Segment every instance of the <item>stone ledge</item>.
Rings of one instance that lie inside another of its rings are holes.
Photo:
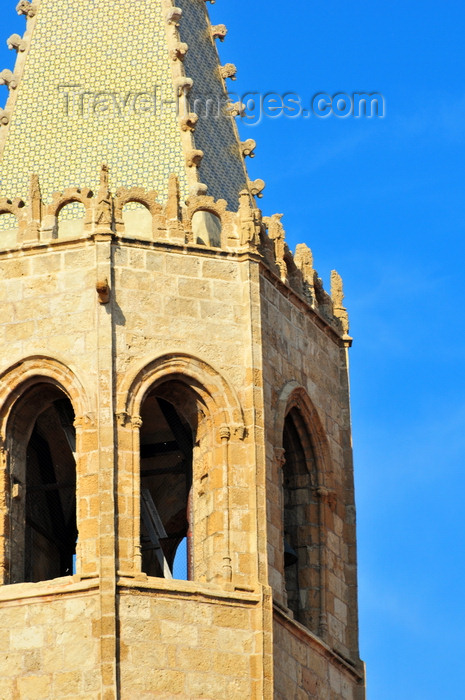
[[[150,240],[142,238],[127,237],[113,232],[105,236],[105,239],[111,238],[113,244],[126,246],[132,248],[151,249],[190,255],[239,260],[250,259],[257,261],[261,260],[261,256],[253,251],[242,249],[211,247],[194,243],[180,243],[164,240]],[[93,243],[96,239],[97,234],[89,233],[89,234],[71,238],[60,238],[43,241],[31,242],[26,245],[22,244],[9,248],[0,249],[0,256],[15,256],[19,254],[29,254],[51,252],[57,248],[75,247],[79,245]]]
[[[317,651],[331,661],[336,662],[339,667],[360,682],[364,682],[364,673],[362,669],[362,662],[359,660],[360,667],[341,656],[338,652],[327,645],[324,641],[298,622],[289,616],[281,606],[273,603],[273,614],[274,620],[283,626],[303,643]]]
[[[0,249],[0,258],[5,257],[8,259],[13,259],[19,255],[24,256],[38,254],[49,253],[53,252],[57,249],[61,249],[81,247],[90,247],[93,241],[93,236],[84,237],[63,239],[57,239],[49,241],[42,241],[33,243],[26,245],[21,245],[11,248]]]
[[[68,576],[50,580],[33,583],[26,583],[6,584],[0,587],[0,605],[3,603],[12,603],[16,604],[24,602],[29,602],[33,599],[38,599],[49,598],[53,596],[61,597],[68,594],[72,594],[80,592],[87,592],[98,589],[99,585],[99,578],[82,579],[77,575],[75,576]]]
[[[200,583],[195,581],[173,580],[151,577],[144,580],[120,576],[117,580],[117,591],[121,593],[128,593],[133,592],[137,593],[148,592],[161,594],[165,597],[198,600],[217,600],[223,602],[229,602],[238,604],[255,605],[261,603],[262,597],[260,590],[245,591],[240,589],[225,590],[215,583]]]
[[[264,261],[260,261],[260,267],[263,278],[279,291],[285,298],[297,308],[308,315],[314,320],[316,325],[332,340],[343,347],[348,343],[347,347],[351,347],[353,339],[349,336],[345,337],[338,329],[336,329],[329,319],[324,316],[296,291],[282,281],[267,265]]]
[[[176,253],[184,255],[201,256],[209,258],[232,259],[237,261],[248,260],[253,260],[258,262],[261,258],[259,254],[253,251],[241,249],[211,247],[199,244],[191,243],[177,243],[172,241],[160,240],[150,240],[133,238],[122,236],[115,236],[113,242],[117,244],[132,248],[141,248],[146,250],[150,249]]]
[[[352,338],[345,336],[325,317],[305,299],[292,288],[280,280],[276,273],[271,270],[259,254],[250,250],[215,248],[192,243],[186,244],[160,240],[150,240],[131,238],[112,233],[111,237],[113,246],[117,247],[138,248],[144,250],[151,250],[177,254],[190,257],[230,260],[237,262],[251,261],[259,264],[263,278],[273,286],[299,310],[309,315],[319,328],[338,345],[350,347],[352,343]],[[4,256],[8,259],[39,254],[50,253],[58,249],[62,250],[89,247],[95,244],[96,234],[91,234],[77,238],[56,239],[45,242],[41,241],[24,246],[0,250],[0,261]],[[117,264],[113,267],[125,267]]]

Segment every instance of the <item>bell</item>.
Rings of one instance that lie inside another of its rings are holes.
[[[286,568],[293,565],[298,562],[298,557],[296,552],[286,540],[284,540],[284,567]]]

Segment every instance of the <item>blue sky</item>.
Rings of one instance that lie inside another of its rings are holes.
[[[315,265],[329,287],[329,272],[334,266],[343,276],[354,344],[350,354],[353,432],[357,496],[361,655],[367,663],[368,700],[455,700],[464,696],[463,669],[465,610],[462,581],[465,572],[463,498],[465,483],[463,464],[465,441],[464,345],[461,329],[465,288],[462,270],[464,249],[465,83],[465,56],[462,37],[465,18],[464,2],[401,1],[371,2],[333,0],[292,4],[273,1],[251,3],[245,0],[222,1],[210,10],[216,22],[224,21],[231,30],[221,50],[222,59],[238,64],[237,91],[296,92],[307,100],[316,93],[380,92],[386,99],[385,119],[326,118],[265,119],[256,127],[241,128],[242,134],[258,141],[257,156],[250,164],[250,174],[268,182],[262,204],[265,213],[283,212],[289,246],[305,240],[314,251]]]
[[[236,63],[239,73],[233,90],[300,94],[307,105],[316,93],[380,92],[386,99],[385,119],[326,118],[264,119],[258,126],[241,128],[242,135],[257,140],[257,157],[248,164],[252,178],[261,177],[268,183],[261,203],[265,213],[283,212],[289,246],[305,241],[314,251],[315,265],[329,287],[329,271],[335,267],[343,276],[354,344],[350,354],[353,432],[357,497],[361,655],[367,663],[368,700],[456,700],[464,696],[463,669],[465,610],[462,581],[465,573],[463,500],[465,439],[464,344],[461,329],[465,288],[463,272],[465,222],[464,191],[465,147],[465,53],[463,49],[464,2],[408,1],[373,2],[330,0],[291,4],[278,1],[222,0],[209,9],[215,22],[225,22],[231,31],[220,50],[223,61]]]
[[[277,0],[222,0],[209,8],[214,23],[227,23],[230,32],[220,50],[223,61],[237,64],[238,80],[230,86],[237,92],[296,92],[308,104],[316,93],[380,92],[386,99],[385,119],[326,118],[266,118],[255,126],[240,126],[243,138],[254,138],[258,144],[256,158],[248,162],[251,178],[263,177],[267,185],[261,205],[266,215],[283,211],[289,246],[305,241],[314,251],[315,265],[329,288],[329,272],[334,267],[343,275],[354,343],[351,353],[352,410],[358,514],[361,653],[368,665],[368,700],[455,700],[464,696],[462,676],[465,616],[462,580],[465,574],[463,499],[465,480],[463,465],[465,435],[464,348],[462,326],[465,285],[462,271],[464,247],[465,87],[465,56],[463,45],[465,6],[457,0],[373,2],[330,0],[290,4]],[[15,17],[15,1],[2,2],[2,37],[23,29],[24,19]],[[1,39],[2,67],[12,67],[13,57]]]

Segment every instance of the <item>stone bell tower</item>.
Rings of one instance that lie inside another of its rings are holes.
[[[17,56],[15,71],[1,70],[0,80],[9,87],[9,97],[0,117],[0,285],[1,295],[0,398],[0,693],[2,700],[72,698],[78,700],[300,698],[363,700],[364,674],[358,651],[356,551],[347,354],[351,342],[340,277],[333,271],[329,295],[314,270],[311,251],[302,243],[292,255],[278,214],[265,218],[256,203],[265,183],[248,179],[243,157],[253,154],[254,141],[240,142],[235,121],[243,106],[227,104],[225,80],[235,75],[234,65],[220,66],[215,41],[225,37],[226,27],[211,25],[204,0],[84,0],[68,3],[51,0],[21,0],[16,10],[25,17],[25,33],[6,40]]]

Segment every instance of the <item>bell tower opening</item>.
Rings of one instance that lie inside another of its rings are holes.
[[[192,567],[191,522],[192,517],[191,500],[193,446],[192,430],[190,426],[181,416],[174,404],[154,393],[149,394],[143,403],[141,411],[142,425],[140,438],[141,490],[141,541],[142,571],[150,576],[192,579]]]
[[[316,463],[307,428],[299,411],[293,407],[289,412],[285,420],[283,436],[283,444],[285,452],[285,463],[283,469],[283,487],[284,575],[288,606],[296,619],[318,635],[320,608],[320,532],[318,503],[315,492],[316,472]]]
[[[227,26],[211,24],[206,0],[89,0],[67,3],[54,0],[20,0],[17,8],[27,19],[24,35],[14,34],[7,41],[17,53],[16,70],[0,72],[10,87],[8,101],[0,115],[0,288],[2,327],[0,350],[0,583],[14,584],[0,591],[5,662],[0,661],[0,697],[68,697],[76,700],[159,697],[285,700],[312,696],[360,700],[363,675],[357,644],[356,553],[347,359],[350,342],[341,278],[334,272],[330,296],[313,266],[313,252],[303,243],[292,254],[279,213],[264,217],[259,205],[265,182],[250,179],[243,156],[253,156],[255,140],[242,141],[235,121],[245,110],[241,102],[231,104],[227,81],[236,75],[234,64],[221,65],[215,41],[226,37]]]
[[[75,569],[75,558],[77,534],[76,505],[76,443],[74,423],[74,412],[70,401],[61,390],[46,384],[39,384],[24,395],[16,412],[11,439],[11,538],[10,542],[11,582],[36,582],[73,574]]]

